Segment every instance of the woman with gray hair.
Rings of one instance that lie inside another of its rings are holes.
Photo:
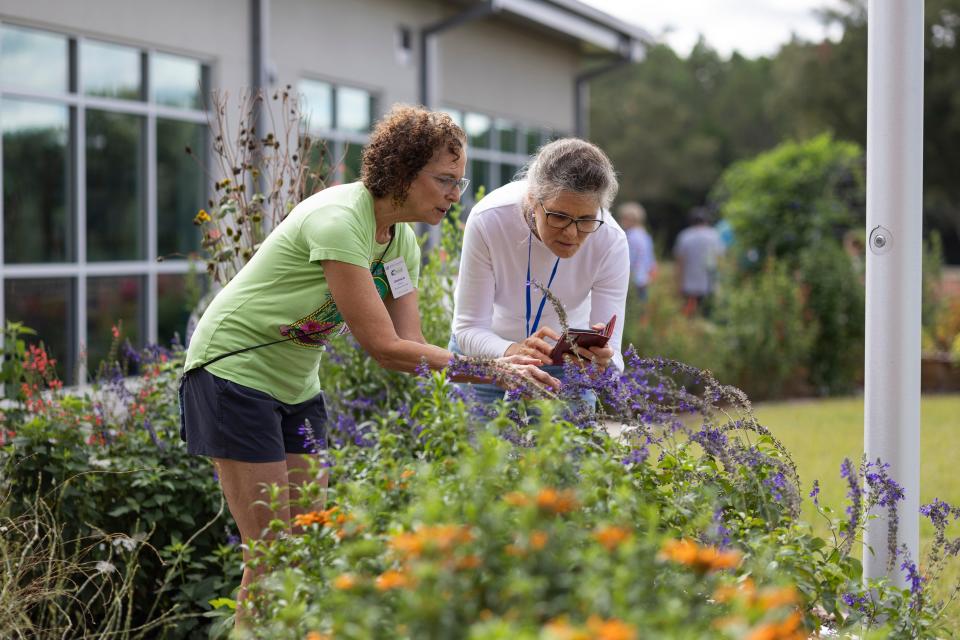
[[[550,358],[555,342],[561,339],[558,314],[533,281],[542,283],[563,304],[570,327],[602,328],[616,315],[613,333],[605,347],[576,348],[577,355],[602,367],[613,365],[622,371],[621,339],[630,270],[626,235],[607,210],[619,187],[612,163],[598,147],[579,139],[567,138],[548,143],[530,160],[520,179],[492,191],[473,207],[466,224],[455,302],[451,349],[472,356],[498,357],[519,354],[535,357],[554,377],[562,377],[562,368]],[[488,402],[503,397],[504,390],[487,385],[475,385],[478,399]]]

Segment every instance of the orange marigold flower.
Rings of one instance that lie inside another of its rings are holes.
[[[724,616],[716,619],[711,623],[711,627],[718,629],[723,629],[725,628],[744,624],[743,618],[739,616]]]
[[[455,568],[461,570],[471,570],[480,567],[482,563],[481,559],[477,554],[472,554],[459,559],[456,563]]]
[[[703,572],[733,568],[738,565],[742,556],[738,551],[725,551],[712,547],[701,547],[691,540],[684,539],[682,540],[668,540],[661,549],[661,557],[668,560],[693,567],[695,570]]]
[[[558,490],[551,488],[545,488],[540,491],[536,498],[537,505],[541,510],[555,514],[561,514],[573,511],[578,505],[575,492],[569,489],[563,490]]]
[[[714,598],[717,602],[724,603],[736,599],[743,600],[749,604],[753,602],[756,596],[756,587],[754,581],[748,577],[740,583],[735,585],[723,585],[717,588],[714,593]]]
[[[401,474],[401,479],[407,479],[415,475],[415,471],[411,469],[405,469]]]
[[[777,625],[772,623],[767,623],[753,628],[746,637],[746,640],[778,640]]]
[[[697,552],[698,548],[695,542],[688,539],[680,540],[669,540],[665,542],[661,549],[660,554],[662,558],[683,564],[694,565],[697,559]]]
[[[706,570],[718,570],[734,568],[739,565],[742,557],[740,553],[736,551],[727,551],[721,550],[715,547],[701,547],[698,552],[698,564]]]
[[[305,636],[305,640],[331,640],[332,636],[315,631],[311,631]]]
[[[548,533],[541,531],[533,531],[530,536],[530,547],[534,550],[542,550],[546,545],[549,539]]]
[[[795,611],[784,620],[778,623],[766,623],[755,628],[747,635],[746,640],[802,640],[808,636],[801,627],[802,615],[799,611]]]
[[[410,586],[410,580],[404,573],[394,570],[389,570],[377,577],[375,584],[376,588],[381,591],[386,591]]]
[[[758,599],[761,607],[765,609],[771,609],[786,605],[793,605],[798,603],[799,599],[796,589],[791,586],[779,588],[767,589],[763,590]]]
[[[439,524],[441,525],[419,526],[414,532],[407,532],[394,535],[389,544],[392,549],[410,558],[420,557],[424,552],[437,551],[447,553],[459,545],[470,542],[474,537],[468,526],[452,524]]]
[[[530,498],[526,495],[520,492],[510,492],[503,497],[504,501],[511,506],[518,507],[523,507],[530,504]]]
[[[546,636],[549,640],[591,640],[590,634],[584,630],[571,625],[567,620],[566,616],[562,616],[548,622],[543,628]]]
[[[307,527],[314,524],[324,525],[328,525],[332,523],[334,519],[334,515],[339,509],[339,507],[333,507],[329,509],[320,511],[313,511],[298,515],[293,517],[293,524],[300,527]],[[337,521],[340,522],[352,519],[352,516],[346,516],[342,515],[337,516]]]
[[[305,528],[314,524],[321,524],[325,523],[321,512],[314,511],[296,515],[293,520],[294,525]]]
[[[443,551],[449,550],[459,544],[469,543],[473,538],[471,531],[467,526],[451,524],[422,527],[419,533],[436,547]]]
[[[389,543],[390,548],[408,557],[416,558],[420,556],[423,550],[423,539],[418,533],[401,533],[394,536]]]
[[[777,630],[781,638],[791,638],[798,632],[802,632],[802,613],[798,610],[794,610],[790,615],[777,626]]]
[[[625,541],[631,536],[631,531],[623,527],[615,526],[609,526],[600,528],[594,532],[593,537],[603,546],[609,551],[612,551]]]
[[[334,579],[333,584],[334,587],[339,590],[349,590],[355,587],[358,583],[357,577],[349,573],[345,573],[338,576]]]
[[[591,616],[587,622],[587,628],[590,633],[590,637],[596,640],[637,640],[637,632],[635,627],[617,619],[604,620],[597,616]]]
[[[526,555],[526,552],[520,547],[514,544],[508,544],[504,549],[505,553],[509,556],[514,557],[522,557]]]

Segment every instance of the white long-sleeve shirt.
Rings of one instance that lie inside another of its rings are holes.
[[[455,301],[453,331],[460,349],[466,355],[501,357],[512,343],[519,343],[526,338],[526,286],[530,231],[523,216],[521,204],[527,190],[526,181],[517,181],[494,190],[474,206],[466,223]],[[624,369],[621,347],[626,299],[630,274],[629,252],[625,234],[609,213],[603,211],[604,224],[587,238],[574,256],[560,260],[550,291],[562,302],[571,328],[587,328],[598,323],[606,324],[615,313],[617,317],[615,329],[608,344],[615,352],[613,362],[618,369]],[[534,235],[532,239],[530,273],[532,279],[546,285],[557,256]],[[559,317],[547,299],[538,328],[549,326],[559,333]],[[531,291],[531,329],[543,294],[533,285]]]

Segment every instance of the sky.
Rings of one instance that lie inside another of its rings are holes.
[[[680,55],[686,56],[697,41],[699,34],[703,34],[708,43],[724,57],[728,57],[735,49],[748,58],[775,54],[779,46],[789,41],[792,32],[806,40],[820,41],[825,37],[836,39],[840,34],[835,26],[829,33],[813,13],[813,9],[841,6],[840,0],[581,0],[602,11],[643,28],[669,45]]]

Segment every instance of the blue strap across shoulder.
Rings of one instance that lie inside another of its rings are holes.
[[[542,296],[532,328],[530,323],[532,307],[531,302],[531,268],[532,246],[532,231],[528,238],[528,261],[526,279],[526,337],[528,337],[537,330],[545,304],[547,295],[544,293]],[[546,288],[549,289],[552,284],[558,268],[560,258],[557,257],[552,269]]]

